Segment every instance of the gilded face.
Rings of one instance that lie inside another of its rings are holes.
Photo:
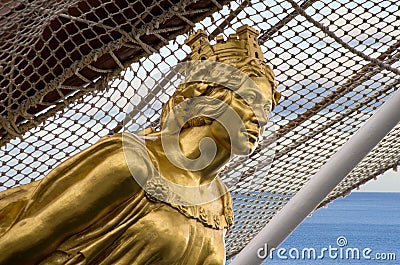
[[[253,77],[244,82],[240,88],[233,93],[235,95],[229,105],[231,109],[233,109],[240,119],[240,122],[232,122],[229,129],[230,133],[228,134],[221,124],[216,123],[212,129],[214,136],[219,143],[232,151],[233,154],[238,155],[247,155],[253,152],[257,145],[260,137],[263,132],[263,128],[266,124],[268,120],[268,115],[272,106],[272,98],[273,96],[272,87],[269,81],[266,77]]]

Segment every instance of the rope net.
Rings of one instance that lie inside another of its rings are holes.
[[[143,1],[73,1],[2,1],[0,5],[0,85],[0,145],[0,191],[43,178],[49,171],[68,158],[99,140],[103,136],[120,132],[127,112],[135,119],[128,129],[134,131],[157,125],[162,106],[173,92],[155,74],[186,59],[191,50],[183,43],[190,30],[204,29],[212,39],[221,33],[226,37],[239,27],[247,23],[261,32],[259,40],[266,61],[275,72],[282,97],[271,118],[275,127],[275,133],[262,141],[255,153],[248,158],[236,158],[220,173],[225,182],[237,182],[231,189],[234,202],[235,226],[228,231],[226,239],[228,259],[239,252],[253,237],[390,96],[399,87],[400,79],[398,75],[400,10],[398,0],[380,0],[238,1]],[[397,166],[400,162],[399,145],[400,126],[398,124],[331,193],[320,206],[349,193],[360,185]],[[275,146],[275,154],[272,166],[267,151],[272,142]],[[161,85],[153,86],[160,81]]]

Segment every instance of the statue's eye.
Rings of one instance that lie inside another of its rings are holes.
[[[241,80],[242,77],[240,75],[234,74],[230,74],[229,76],[231,80],[232,81],[236,81]]]
[[[245,99],[247,103],[251,104],[255,102],[256,98],[256,96],[254,95],[247,95],[243,98]]]
[[[271,112],[272,108],[272,104],[269,100],[263,107],[264,112],[268,114],[269,113]]]

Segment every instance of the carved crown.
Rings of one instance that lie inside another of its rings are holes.
[[[276,106],[281,96],[279,92],[276,90],[277,86],[274,73],[268,65],[264,61],[263,53],[258,43],[258,38],[259,32],[253,28],[247,25],[245,25],[238,28],[235,34],[231,34],[226,41],[223,36],[216,36],[216,44],[212,45],[208,42],[208,37],[205,31],[200,30],[190,36],[185,42],[192,49],[191,60],[207,60],[224,63],[237,67],[241,65],[236,63],[244,58],[256,59],[257,65],[261,66],[262,70],[269,80],[272,86],[273,94],[273,106]]]
[[[206,32],[202,30],[200,30],[190,36],[185,42],[192,49],[191,58],[193,60],[208,60],[220,62],[223,62],[234,57],[252,57],[264,61],[263,54],[257,40],[259,32],[253,28],[247,25],[237,28],[236,34],[231,34],[226,41],[223,36],[216,36],[216,45],[210,45]]]

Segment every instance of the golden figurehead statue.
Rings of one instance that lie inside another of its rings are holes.
[[[60,164],[41,180],[0,193],[0,265],[57,264],[158,265],[225,265],[224,233],[226,229],[234,223],[231,198],[227,189],[218,176],[220,169],[235,155],[249,155],[256,147],[271,110],[279,99],[273,72],[265,63],[262,52],[257,42],[258,32],[251,27],[242,26],[226,40],[221,36],[217,37],[215,45],[210,45],[205,32],[199,31],[186,41],[192,50],[191,60],[175,70],[183,78],[175,92],[163,108],[159,131],[149,128],[136,134],[124,133],[101,138],[97,143]]]

